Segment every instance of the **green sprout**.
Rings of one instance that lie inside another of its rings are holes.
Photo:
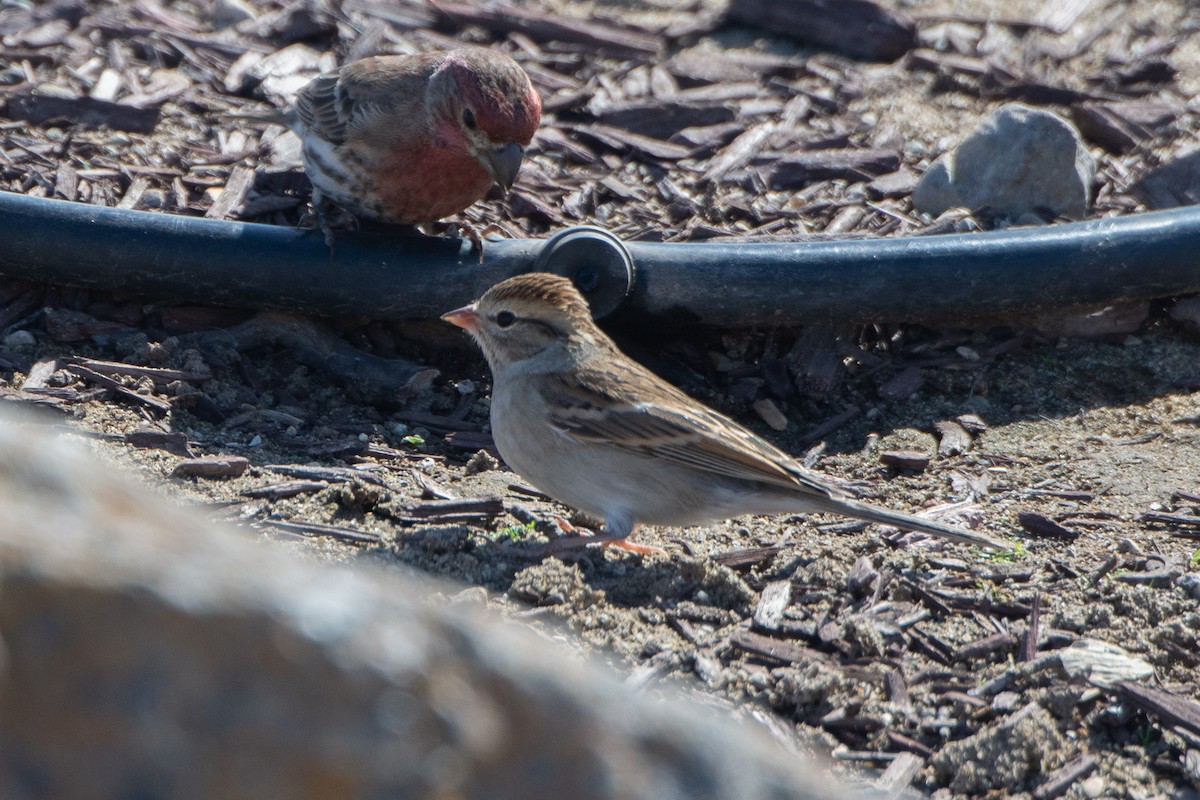
[[[1029,554],[1024,540],[1017,539],[1013,541],[1013,549],[1009,551],[993,552],[995,551],[981,551],[980,556],[985,559],[1003,563],[1013,563]]]
[[[1200,547],[1191,555],[1191,562],[1193,565],[1200,566]]]
[[[402,442],[415,446],[419,446],[425,444],[425,439],[419,435],[415,434],[410,434],[402,438]]]
[[[491,534],[490,538],[494,541],[505,539],[512,541],[522,541],[527,537],[535,532],[536,528],[536,521],[532,521],[522,524],[512,524]]]

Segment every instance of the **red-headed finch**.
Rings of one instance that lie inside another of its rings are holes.
[[[471,47],[440,53],[369,57],[317,77],[298,94],[293,124],[302,141],[304,165],[313,187],[313,202],[319,216],[328,202],[365,220],[411,225],[435,221],[461,211],[483,197],[494,182],[507,191],[516,178],[525,150],[540,121],[541,100],[525,72],[511,57],[495,51]]]

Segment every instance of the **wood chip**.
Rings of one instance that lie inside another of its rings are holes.
[[[788,663],[806,663],[814,661],[830,662],[830,655],[791,641],[779,639],[745,630],[741,630],[730,636],[730,643],[745,652]]]
[[[148,378],[156,384],[163,385],[176,381],[201,382],[208,380],[212,377],[211,372],[190,371],[146,366],[117,362],[75,357],[69,357],[63,360],[65,364],[85,367],[97,373],[109,376],[123,376],[135,378]]]
[[[181,457],[190,458],[194,456],[194,452],[190,448],[186,434],[175,431],[164,431],[152,428],[144,428],[127,432],[124,436],[124,441],[133,446],[140,449],[158,449]]]
[[[48,95],[24,94],[11,96],[5,105],[0,117],[23,120],[35,125],[50,125],[55,124],[80,125],[87,128],[105,127],[117,130],[141,133],[151,133],[157,124],[160,111],[156,108],[143,108],[86,97],[68,98]]]
[[[236,215],[240,209],[247,193],[253,185],[256,172],[252,167],[236,166],[232,170],[223,190],[211,207],[205,213],[205,218],[216,219],[224,219],[232,215]]]
[[[1123,699],[1147,713],[1158,718],[1166,724],[1183,728],[1200,737],[1200,702],[1141,684],[1127,681],[1116,683],[1115,688]]]
[[[979,659],[994,660],[995,655],[1002,652],[1007,653],[1018,645],[1017,637],[1007,633],[998,633],[966,643],[959,648],[956,654],[957,659],[961,661],[971,661]]]
[[[792,594],[792,586],[790,580],[781,580],[768,583],[763,589],[758,603],[753,614],[753,622],[756,627],[764,630],[771,631],[778,629],[784,613],[791,602]]]
[[[1089,102],[1076,105],[1071,108],[1072,119],[1084,137],[1114,153],[1127,152],[1152,139],[1175,122],[1180,112],[1178,108],[1166,103],[1139,99],[1129,101],[1110,103]]]
[[[710,126],[733,121],[737,113],[732,107],[724,103],[705,103],[661,102],[639,102],[610,106],[597,113],[597,121],[604,125],[628,130],[653,139],[666,140],[685,128]]]
[[[434,519],[465,515],[491,518],[504,513],[503,499],[497,496],[489,496],[480,498],[441,500],[431,501],[404,508],[401,512],[403,516],[421,519]]]
[[[934,429],[939,437],[938,454],[944,457],[955,456],[966,452],[970,449],[972,442],[970,434],[958,423],[954,421],[941,421],[934,424]]]
[[[1034,800],[1052,800],[1065,794],[1074,784],[1090,775],[1098,767],[1098,761],[1092,756],[1085,754],[1074,759],[1046,776],[1045,780],[1034,790],[1033,795]]]
[[[931,461],[930,454],[913,450],[890,450],[880,453],[880,462],[895,469],[913,472],[921,472],[925,470]]]
[[[244,496],[254,498],[264,498],[272,500],[285,499],[303,494],[315,492],[328,487],[329,483],[322,481],[288,480],[246,490],[240,493]]]
[[[239,456],[207,456],[199,458],[185,460],[178,463],[170,473],[170,477],[229,478],[240,477],[249,467],[250,463],[247,458]]]
[[[92,369],[79,364],[66,364],[64,368],[79,377],[112,390],[122,397],[147,406],[166,415],[172,411],[171,403],[150,394],[144,394],[132,390],[122,385],[115,380]]]
[[[380,540],[379,535],[345,527],[313,522],[266,520],[262,523],[277,529],[290,532],[298,533],[308,536],[325,536],[357,544],[377,544]]]
[[[1039,513],[1030,511],[1023,511],[1018,513],[1018,523],[1025,531],[1035,536],[1073,541],[1079,537],[1079,533],[1063,526],[1048,517]]]
[[[726,174],[747,164],[755,155],[759,154],[766,143],[778,129],[778,123],[770,121],[757,124],[742,133],[713,157],[700,179],[706,181],[720,181]]]
[[[662,46],[662,39],[624,27],[562,17],[535,10],[499,4],[491,4],[482,7],[436,0],[428,0],[431,6],[458,26],[473,24],[498,32],[519,32],[538,42],[554,41],[575,43],[617,56],[642,56],[658,54]]]
[[[885,8],[869,0],[840,0],[832,3],[825,0],[730,0],[726,17],[735,22],[831,49],[853,57],[869,60],[893,61],[917,45],[917,28],[913,20],[903,13]]]
[[[914,366],[908,366],[878,388],[879,394],[886,401],[896,403],[906,400],[917,392],[924,383],[924,372],[921,368]]]
[[[1041,633],[1040,624],[1041,594],[1035,594],[1032,603],[1028,629],[1022,639],[1018,658],[1024,662],[1031,662],[1036,657],[1039,645]]]
[[[734,569],[745,569],[765,562],[781,551],[781,547],[776,546],[760,547],[731,550],[713,554],[711,558],[715,563]]]
[[[823,179],[840,179],[852,182],[868,180],[875,176],[895,171],[900,165],[899,153],[892,150],[852,149],[848,148],[811,151],[784,156],[777,161],[769,174],[769,183],[775,189],[795,189]]]

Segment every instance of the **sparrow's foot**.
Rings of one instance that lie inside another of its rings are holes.
[[[626,539],[618,539],[603,543],[606,546],[611,546],[626,550],[646,556],[652,555],[663,556],[668,556],[667,551],[656,546],[638,544]]]
[[[532,547],[511,548],[514,553],[518,552],[523,555],[538,558],[553,555],[567,560],[581,558],[589,545],[612,546],[645,556],[652,555],[669,555],[662,548],[634,543],[629,540],[630,533],[616,534],[604,532],[595,534],[574,526],[562,519],[556,519],[560,527],[572,535],[558,537],[543,545]]]

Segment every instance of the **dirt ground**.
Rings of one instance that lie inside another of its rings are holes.
[[[248,315],[61,288],[17,287],[37,294],[37,309],[6,324],[0,358],[0,382],[15,391],[43,364],[42,404],[104,459],[144,476],[148,486],[313,558],[417,569],[459,582],[453,602],[483,602],[613,664],[638,686],[676,685],[764,724],[790,746],[832,755],[833,769],[855,781],[872,781],[891,764],[913,789],[939,796],[1196,797],[1200,782],[1200,717],[1173,720],[1095,670],[1090,679],[1069,667],[1092,641],[1123,647],[1117,676],[1200,705],[1200,526],[1187,521],[1200,516],[1200,330],[1169,315],[1176,298],[1153,302],[1136,329],[1087,338],[1054,335],[1055,318],[969,330],[880,325],[826,333],[817,349],[838,364],[807,384],[806,330],[612,330],[621,345],[665,377],[876,503],[913,511],[925,509],[1017,544],[1016,553],[1001,556],[828,517],[747,518],[696,528],[642,530],[639,541],[666,549],[666,558],[590,549],[576,560],[530,558],[528,548],[557,532],[557,516],[584,522],[542,496],[488,454],[488,371],[469,341],[447,325],[324,321],[356,348],[437,368],[433,387],[402,403],[370,403],[334,375],[299,365],[289,345],[244,345],[189,319],[231,330]],[[1125,155],[1097,151],[1105,187],[1096,214],[1146,210],[1127,193],[1135,177],[1193,147],[1200,76],[1200,17],[1195,3],[1093,3],[1066,33],[980,20],[1036,18],[1043,3],[900,3],[928,31],[954,20],[969,37],[1009,37],[1014,60],[1041,41],[1089,43],[1038,76],[1080,88],[1119,51],[1168,53],[1175,73],[1167,93],[1184,108],[1171,130]],[[906,143],[905,163],[919,171],[1002,101],[944,87],[929,71],[854,64],[858,90],[839,104],[832,128],[876,120]],[[635,0],[591,6],[563,1],[535,7],[584,20],[588,14],[645,26],[714,8]],[[191,455],[244,456],[250,467],[235,477],[176,476],[183,444],[134,446],[127,434],[147,429],[184,434]],[[793,41],[721,25],[670,48],[810,56]],[[562,223],[597,222],[632,232],[655,226],[610,197],[588,216],[555,220],[531,211],[510,224],[538,236]],[[121,392],[71,369],[72,358],[192,372],[176,379],[120,376]],[[812,217],[786,216],[785,232],[818,231],[846,205],[847,181],[832,180],[812,196]],[[609,156],[574,166],[588,178],[607,168],[637,191],[662,171]],[[532,156],[528,179],[565,181],[569,172],[550,138]],[[710,214],[702,231],[674,219],[672,231],[751,234],[763,225]],[[788,428],[774,431],[753,409],[765,397],[785,413]],[[195,108],[179,112],[195,135],[219,151],[216,129],[197,122]],[[478,223],[514,210],[494,200],[464,215]],[[914,451],[929,462],[923,469],[897,468],[896,451]],[[946,422],[969,434],[952,448]],[[165,411],[134,395],[167,402]]]

